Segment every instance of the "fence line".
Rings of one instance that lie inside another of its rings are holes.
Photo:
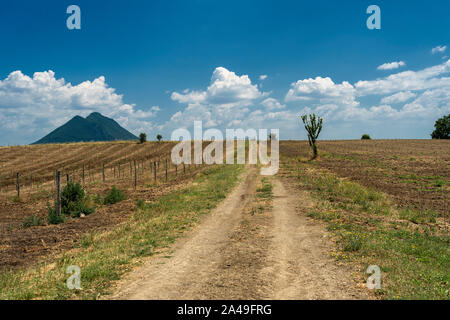
[[[127,176],[122,168],[123,162],[130,164],[130,182],[136,191],[138,184],[145,185],[148,179],[152,179],[154,184],[159,182],[163,183],[167,183],[172,173],[173,179],[177,179],[181,177],[178,172],[178,165],[170,165],[169,158],[161,159],[159,156],[158,160],[153,160],[149,159],[147,169],[145,159],[132,160],[128,159],[124,161],[113,162],[110,166],[106,166],[104,162],[96,167],[90,163],[84,163],[78,168],[62,168],[62,171],[57,168],[52,170],[53,174],[49,175],[45,173],[28,173],[22,174],[16,171],[14,179],[18,199],[25,193],[31,194],[34,190],[45,190],[48,185],[53,186],[50,191],[54,196],[56,195],[55,203],[57,203],[57,197],[60,196],[61,180],[61,176],[65,175],[66,185],[71,181],[78,182],[85,188],[90,188],[95,183],[100,182],[104,184],[109,184],[116,181],[122,182]],[[7,187],[12,184],[10,179],[2,175],[0,178],[0,192],[7,193],[11,190]],[[192,164],[187,164],[183,163],[183,175],[192,172]],[[164,161],[164,171],[161,170],[162,161]],[[194,164],[194,171],[200,167]],[[86,181],[86,169],[87,173],[88,181]],[[110,173],[108,178],[108,167]],[[118,171],[116,176],[116,166]],[[132,164],[134,162],[134,171]],[[29,180],[25,178],[29,176]],[[53,178],[48,179],[49,176]]]

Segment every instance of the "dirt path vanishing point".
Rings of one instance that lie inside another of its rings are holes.
[[[172,247],[170,253],[165,252],[149,259],[144,266],[132,272],[119,282],[115,293],[108,299],[368,299],[367,289],[357,287],[351,275],[353,271],[349,265],[340,264],[328,254],[334,247],[325,228],[317,222],[307,217],[305,208],[313,204],[307,192],[299,191],[290,185],[288,181],[278,177],[271,177],[274,196],[272,208],[256,213],[252,209],[259,177],[257,168],[249,168],[243,177],[242,181],[229,196],[192,231],[184,238],[179,239]]]

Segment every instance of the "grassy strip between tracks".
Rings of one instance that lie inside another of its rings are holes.
[[[450,299],[450,238],[448,232],[448,221],[439,217],[431,211],[419,211],[412,209],[398,208],[388,195],[339,177],[314,165],[314,163],[291,158],[283,158],[283,171],[296,180],[300,187],[309,189],[317,204],[307,213],[310,217],[327,222],[329,231],[337,238],[337,249],[330,253],[336,258],[360,265],[361,279],[367,279],[366,269],[370,265],[380,266],[382,277],[381,289],[374,291],[377,296],[383,299]]]
[[[0,299],[95,299],[109,292],[112,283],[134,267],[142,263],[145,257],[150,256],[172,243],[186,231],[190,229],[200,221],[201,216],[209,212],[226,196],[237,183],[239,174],[243,170],[243,166],[235,165],[222,165],[209,168],[197,176],[193,182],[182,189],[163,196],[153,203],[140,202],[132,218],[112,231],[100,234],[92,233],[82,238],[77,247],[64,253],[53,263],[37,266],[23,271],[11,272],[6,272],[0,275]],[[67,279],[72,275],[66,273],[68,266],[79,266],[81,273],[81,290],[69,290],[66,284]]]

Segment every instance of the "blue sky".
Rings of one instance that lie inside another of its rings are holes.
[[[31,143],[77,114],[85,116],[95,110],[112,117],[134,133],[146,132],[150,138],[160,132],[167,138],[174,129],[181,127],[191,128],[194,120],[204,120],[204,127],[231,128],[279,128],[281,138],[306,139],[298,114],[314,111],[324,117],[323,139],[355,139],[367,132],[376,138],[429,138],[435,119],[450,112],[450,36],[449,1],[261,1],[188,1],[16,1],[0,2],[0,145]],[[76,3],[81,9],[81,30],[68,30],[66,26],[66,7]],[[381,7],[381,30],[368,30],[366,9],[371,3]]]

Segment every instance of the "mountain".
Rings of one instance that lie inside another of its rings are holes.
[[[114,120],[104,116],[97,112],[93,112],[88,117],[84,118],[80,116],[76,116],[41,139],[33,143],[34,144],[62,143],[69,142],[105,141],[124,140],[138,140],[138,137],[137,137],[122,127]]]

